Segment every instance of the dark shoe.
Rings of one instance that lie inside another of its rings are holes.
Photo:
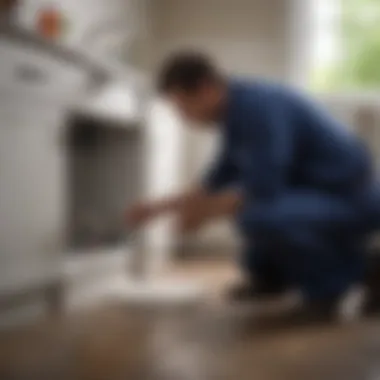
[[[289,318],[296,324],[310,323],[345,322],[357,321],[362,317],[365,312],[366,296],[366,292],[364,286],[354,286],[340,296],[319,300],[313,300],[301,302],[290,313]]]
[[[367,292],[366,309],[366,313],[371,314],[380,312],[380,252],[374,252],[368,257],[367,271],[365,280],[365,284]]]
[[[364,316],[380,313],[380,252],[373,252],[368,256],[367,263],[367,270],[363,284],[352,287],[339,297],[333,299],[315,302],[310,302],[303,305],[301,314],[304,314],[305,318],[320,320],[327,320],[344,321],[357,320]]]

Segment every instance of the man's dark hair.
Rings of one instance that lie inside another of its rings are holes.
[[[191,92],[196,90],[200,84],[206,81],[215,81],[219,79],[219,73],[211,60],[204,54],[195,52],[180,52],[168,58],[164,63],[159,74],[158,81],[158,90],[162,93],[167,93],[173,90],[177,89],[188,92]]]

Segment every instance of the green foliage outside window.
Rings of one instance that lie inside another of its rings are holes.
[[[342,53],[341,57],[330,67],[319,67],[313,75],[313,87],[323,91],[334,90],[380,90],[380,0],[341,0],[341,22],[340,26]]]

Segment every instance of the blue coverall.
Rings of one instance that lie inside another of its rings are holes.
[[[297,287],[311,300],[338,296],[350,286],[363,280],[365,268],[364,246],[369,234],[379,226],[380,204],[380,190],[376,183],[369,154],[359,139],[351,132],[302,95],[281,86],[263,82],[231,81],[228,85],[228,104],[222,125],[223,142],[221,152],[205,179],[205,186],[211,191],[218,191],[236,185],[244,195],[244,204],[237,216],[237,222],[246,244],[243,260],[245,269],[249,275],[261,277],[275,273],[286,285]]]

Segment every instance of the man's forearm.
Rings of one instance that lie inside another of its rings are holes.
[[[234,190],[230,189],[232,190],[227,190],[210,196],[209,205],[209,213],[211,218],[227,217],[235,215],[238,211],[241,206],[243,199],[241,194],[238,190]]]
[[[127,222],[130,226],[137,227],[155,218],[168,213],[176,213],[181,216],[186,215],[185,220],[189,214],[191,220],[197,220],[200,218],[197,215],[208,217],[209,209],[213,215],[221,212],[220,208],[226,209],[231,208],[234,201],[230,198],[228,200],[223,197],[220,201],[220,206],[218,206],[217,202],[220,198],[200,188],[177,196],[163,198],[158,200],[135,205],[128,210],[127,211],[126,216]]]
[[[243,201],[241,194],[238,189],[231,189],[216,193],[210,192],[205,189],[199,188],[198,189],[176,196],[164,199],[151,203],[148,207],[150,218],[158,216],[167,213],[178,213],[180,220],[179,225],[182,232],[190,231],[199,227],[203,224],[213,219],[229,217],[236,215]]]
[[[180,221],[179,223],[180,231],[185,232],[189,232],[200,227],[204,224],[214,219],[226,217],[230,217],[236,215],[242,203],[242,198],[240,192],[233,190],[229,190],[219,193],[204,193],[195,201],[187,203],[185,202],[183,208],[179,210],[180,212]]]
[[[161,199],[152,203],[151,206],[158,213],[174,212],[178,210],[186,204],[190,202],[194,202],[197,199],[203,198],[207,194],[205,190],[201,188],[196,188],[196,189],[177,195]]]

